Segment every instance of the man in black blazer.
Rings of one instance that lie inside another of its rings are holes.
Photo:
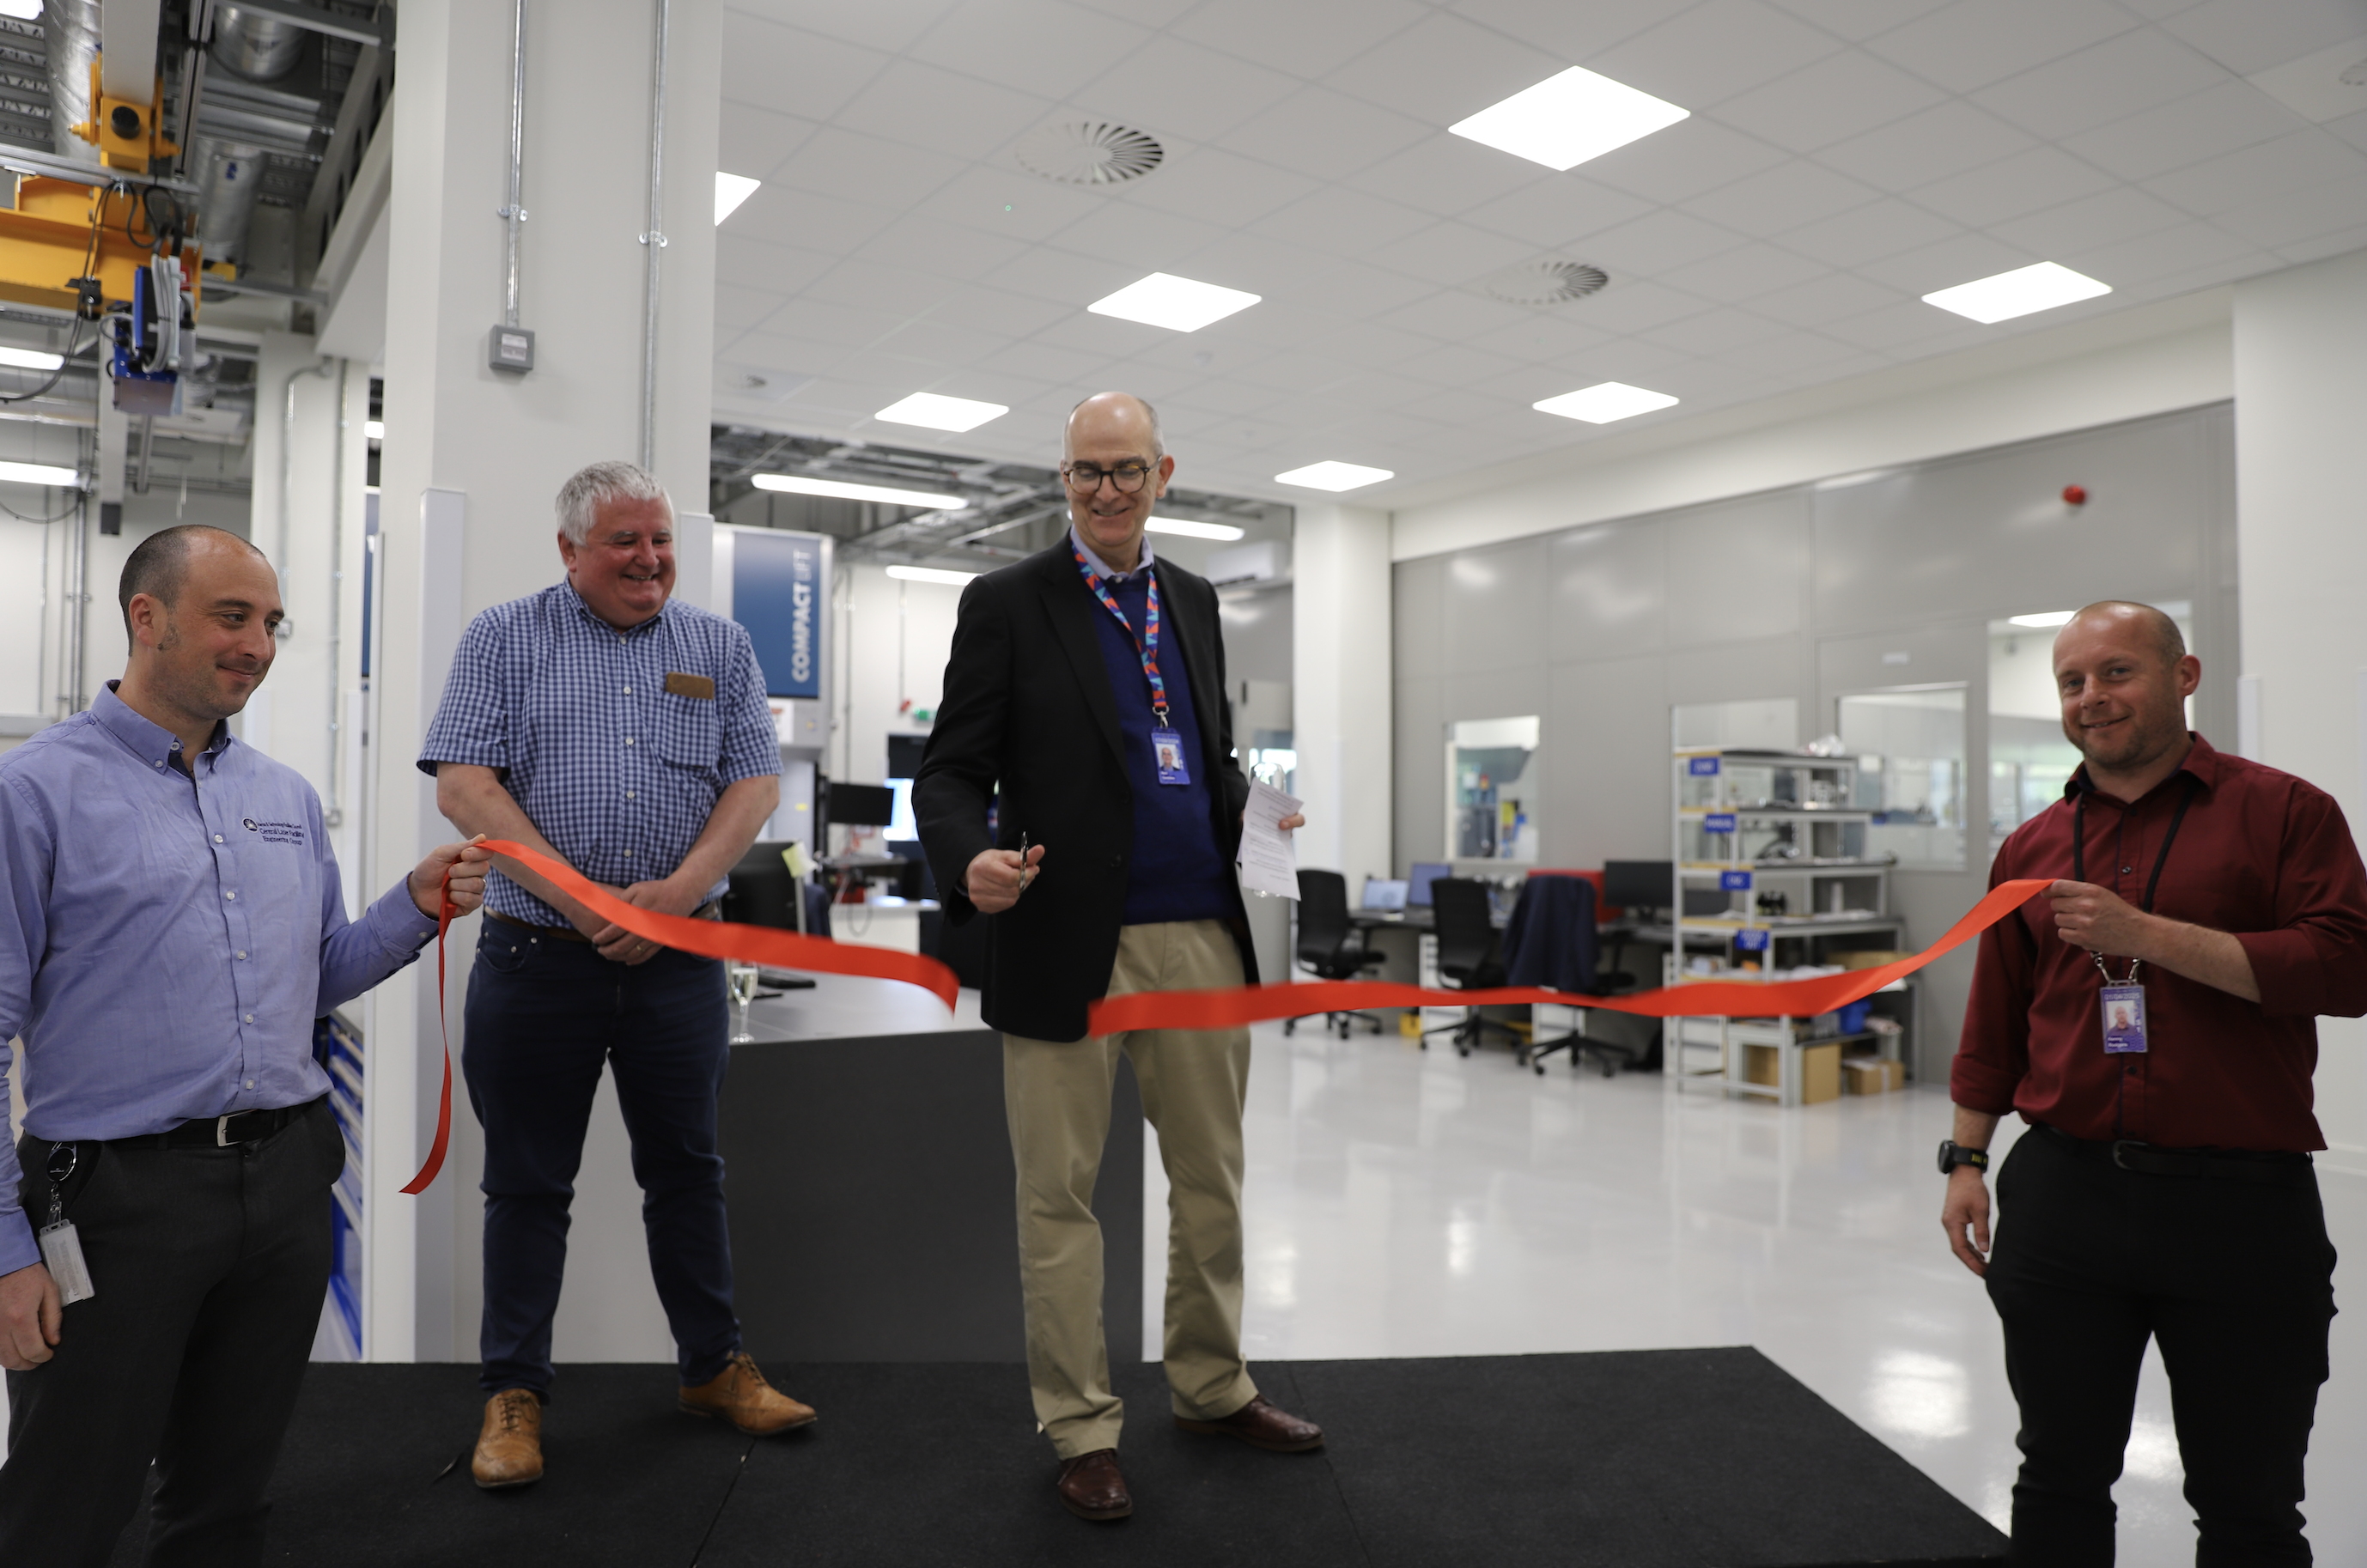
[[[1132,1503],[1116,1459],[1123,1406],[1112,1391],[1102,1325],[1102,1237],[1090,1203],[1108,1129],[1118,1053],[1132,1060],[1172,1187],[1163,1359],[1177,1426],[1286,1453],[1319,1448],[1322,1432],[1259,1396],[1239,1348],[1243,1286],[1241,1114],[1250,1061],[1249,1031],[1155,1031],[1087,1038],[1087,1004],[1108,994],[1238,986],[1256,979],[1234,865],[1249,784],[1233,758],[1217,596],[1206,581],[1152,555],[1145,527],[1174,469],[1149,404],[1123,393],[1101,393],[1079,404],[1067,423],[1062,468],[1072,527],[1053,548],[973,581],[964,592],[937,716],[912,792],[919,830],[953,922],[991,916],[983,1017],[1003,1032],[1006,1110],[1014,1156],[1030,1380],[1036,1413],[1060,1459],[1058,1495],[1071,1511],[1093,1520],[1125,1517]]]

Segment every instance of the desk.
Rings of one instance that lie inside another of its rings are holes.
[[[934,900],[909,900],[893,897],[875,898],[862,904],[832,903],[830,907],[831,938],[838,942],[919,953],[924,950],[923,918],[941,909]]]
[[[748,1010],[753,1043],[734,1045],[719,1111],[738,1309],[748,1350],[761,1361],[1024,1361],[1025,1339],[1013,1195],[1015,1180],[1003,1111],[1000,1034],[981,1023],[977,991],[964,990],[951,1017],[934,998],[911,986],[865,977],[817,975],[815,987],[758,1000]],[[1105,1267],[1104,1321],[1112,1361],[1141,1360],[1144,1137],[1138,1089],[1123,1058],[1094,1206],[1101,1218]]]

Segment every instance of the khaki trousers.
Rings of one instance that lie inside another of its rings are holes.
[[[1017,1174],[1017,1208],[1030,1385],[1036,1416],[1062,1459],[1117,1446],[1124,1407],[1112,1390],[1103,1319],[1103,1239],[1091,1202],[1110,1122],[1118,1053],[1131,1059],[1170,1184],[1170,1227],[1162,1359],[1176,1415],[1215,1420],[1241,1409],[1256,1393],[1240,1351],[1244,1251],[1240,1214],[1243,1153],[1241,1121],[1250,1061],[1250,1032],[1236,1029],[1206,1032],[1146,1031],[1061,1043],[1003,1036],[1006,1111]],[[1240,986],[1244,974],[1235,939],[1223,921],[1127,925],[1122,933],[1107,994]]]

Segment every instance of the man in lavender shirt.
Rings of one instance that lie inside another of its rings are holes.
[[[14,1150],[0,1139],[0,1350],[10,1402],[7,1459],[0,1466],[0,1563],[105,1565],[155,1465],[148,1564],[253,1564],[262,1557],[267,1485],[322,1311],[331,1261],[330,1191],[346,1155],[311,1048],[315,1019],[411,963],[436,929],[441,883],[464,912],[481,903],[486,851],[445,844],[349,924],[318,796],[298,773],[232,739],[226,728],[270,670],[282,611],[275,573],[260,553],[232,534],[192,525],[153,535],[127,560],[119,590],[131,647],[125,674],[85,710],[0,757],[0,1042],[22,1033],[27,1127]],[[65,1304],[36,1235],[61,1219],[74,1228],[94,1294]]]

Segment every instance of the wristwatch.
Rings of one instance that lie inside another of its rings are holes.
[[[1958,1145],[1950,1140],[1943,1140],[1938,1147],[1938,1168],[1942,1175],[1949,1175],[1957,1166],[1969,1166],[1985,1172],[1989,1164],[1989,1156],[1986,1151]]]

